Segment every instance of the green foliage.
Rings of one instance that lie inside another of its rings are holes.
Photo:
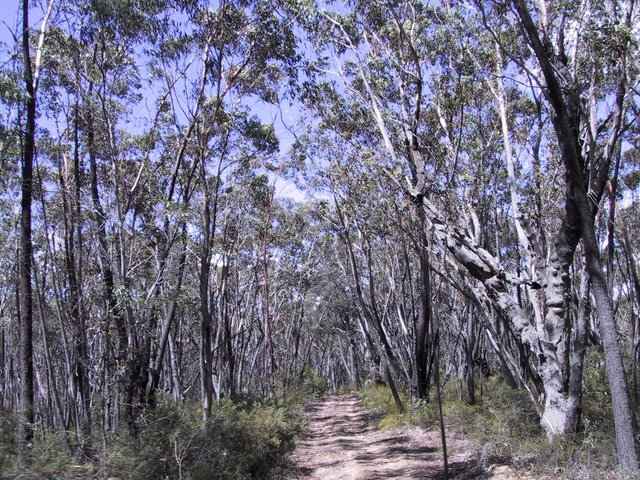
[[[479,458],[486,455],[489,460],[497,454],[503,461],[509,461],[535,475],[563,478],[619,478],[615,473],[615,455],[611,409],[611,403],[603,387],[594,386],[603,385],[602,370],[598,365],[600,353],[591,353],[585,373],[585,384],[594,388],[585,395],[584,428],[580,434],[557,438],[553,443],[549,443],[541,428],[535,407],[525,392],[510,388],[500,377],[492,377],[485,382],[482,395],[476,405],[470,405],[459,398],[457,386],[451,381],[443,387],[443,411],[448,435],[461,435],[474,441],[477,445]],[[369,384],[360,391],[366,408],[379,415],[379,429],[408,424],[420,425],[427,428],[437,428],[439,420],[437,402],[420,402],[403,415],[398,413],[389,388],[383,385]]]
[[[443,392],[445,400],[443,411],[446,424],[468,435],[479,442],[504,443],[511,445],[516,444],[520,445],[525,444],[531,439],[542,439],[542,434],[536,409],[525,391],[513,389],[503,381],[501,377],[496,376],[487,380],[484,387],[484,396],[479,397],[476,405],[470,405],[463,401],[458,399],[453,384],[448,384]],[[429,412],[428,417],[433,425],[437,424],[437,407],[434,403],[426,407]]]
[[[582,425],[580,433],[557,438],[550,444],[540,426],[538,413],[525,391],[512,389],[498,375],[485,381],[483,393],[475,406],[460,400],[455,384],[449,382],[443,389],[443,413],[448,430],[460,433],[476,442],[479,448],[497,446],[507,453],[515,464],[527,464],[527,468],[542,476],[551,474],[557,478],[619,478],[613,473],[616,463],[615,442],[611,401],[602,367],[602,353],[591,349],[586,358],[584,377],[585,388]],[[433,402],[420,406],[406,415],[406,422],[432,427],[438,426],[437,404]]]
[[[277,151],[279,142],[275,132],[273,124],[262,124],[257,117],[254,116],[245,120],[245,124],[243,126],[243,136],[252,142],[254,148],[259,151],[268,154],[272,154]]]
[[[15,436],[14,432],[17,431],[18,426],[18,422],[15,415],[4,412],[0,410],[0,478],[4,478],[6,473],[11,472],[14,468],[14,462],[16,453]]]
[[[139,439],[121,436],[113,439],[103,466],[104,474],[127,479],[168,478],[210,479],[213,471],[217,479],[277,478],[280,473],[286,469],[286,455],[294,448],[294,439],[301,429],[301,420],[290,408],[256,404],[250,407],[225,401],[213,409],[210,421],[202,428],[200,409],[193,406],[189,408],[166,407],[160,408],[144,417]]]
[[[315,369],[309,368],[302,368],[301,370],[291,373],[287,379],[280,377],[276,379],[276,386],[275,388],[278,398],[285,398],[288,403],[293,405],[297,404],[302,405],[311,398],[323,397],[329,393],[329,386],[327,380],[320,375]]]
[[[314,369],[306,368],[299,378],[297,386],[305,393],[311,395],[319,397],[327,395],[329,391],[329,386],[327,380],[323,377]]]
[[[94,444],[99,457],[96,463],[81,462],[80,453],[71,458],[66,451],[62,432],[48,433],[34,444],[32,466],[19,473],[20,478],[58,479],[118,478],[123,480],[170,479],[204,480],[213,478],[226,480],[281,478],[288,469],[287,456],[293,450],[296,438],[302,430],[302,414],[291,404],[276,406],[250,402],[236,403],[227,400],[214,407],[209,421],[203,428],[201,410],[198,404],[180,405],[166,405],[149,412],[140,419],[138,439],[123,433],[109,435],[105,444],[96,439]],[[0,473],[3,478],[14,473],[14,452],[11,443],[15,436],[9,429],[8,417],[2,417],[6,427],[2,434],[10,442],[3,441],[0,447]],[[76,441],[75,433],[69,432],[69,441]]]
[[[40,480],[49,479],[61,480],[84,479],[93,478],[94,466],[91,462],[83,463],[80,454],[70,457],[65,445],[71,445],[78,440],[75,432],[45,430],[43,435],[36,435],[33,441],[33,445],[30,451],[30,465],[28,469],[21,469],[16,473],[16,456],[17,452],[16,435],[19,421],[17,415],[4,412],[0,414],[0,478],[36,479]]]
[[[360,392],[365,408],[373,412],[379,417],[378,422],[378,427],[382,429],[391,428],[406,423],[409,419],[409,417],[400,413],[396,405],[390,390],[386,385],[369,383]],[[405,405],[409,405],[409,395],[405,392],[400,392],[401,398]]]
[[[21,472],[22,474],[31,475],[35,478],[42,479],[54,479],[58,480],[65,479],[84,479],[92,477],[93,467],[92,463],[86,463],[82,464],[77,456],[70,458],[65,448],[66,442],[75,441],[77,436],[74,432],[55,431],[57,432],[47,432],[44,438],[37,440],[34,444],[32,464],[29,472]]]
[[[585,356],[585,364],[583,374],[583,379],[584,389],[582,411],[582,429],[585,436],[588,436],[597,432],[607,432],[612,433],[614,430],[614,426],[612,404],[607,381],[606,374],[604,367],[604,354],[600,349],[589,348]]]
[[[624,478],[613,473],[616,467],[616,456],[614,439],[608,435],[591,431],[593,432],[559,437],[553,443],[543,442],[538,443],[535,450],[536,456],[534,463],[534,470],[541,475],[553,472],[562,478],[598,479],[607,478]]]

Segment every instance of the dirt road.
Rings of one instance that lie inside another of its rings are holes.
[[[293,459],[302,473],[302,478],[310,480],[355,480],[444,478],[439,436],[435,431],[427,432],[415,427],[406,427],[379,431],[357,395],[332,396],[325,400],[311,405],[308,411],[309,434],[293,454]],[[467,450],[455,445],[449,462],[455,475],[448,478],[478,478],[477,462]]]

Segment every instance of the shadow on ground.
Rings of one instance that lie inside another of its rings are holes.
[[[437,480],[449,478],[462,480],[484,478],[475,456],[455,456],[450,460],[449,475],[445,475],[437,435],[414,427],[399,428],[381,431],[375,428],[375,422],[369,412],[364,409],[360,400],[355,394],[329,398],[307,407],[308,425],[307,436],[301,441],[292,458],[295,468],[292,478],[315,480],[335,480],[432,479]]]

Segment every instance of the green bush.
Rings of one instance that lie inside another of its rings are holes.
[[[12,414],[4,412],[0,409],[0,478],[4,478],[6,474],[12,471],[15,467],[14,462],[16,453],[15,444],[15,433],[18,428],[17,418]]]
[[[276,397],[280,401],[286,401],[288,405],[306,403],[310,397],[315,398],[326,396],[329,392],[329,385],[326,379],[321,376],[316,370],[306,367],[299,370],[292,372],[285,378],[281,375],[277,376],[274,381]]]
[[[443,414],[445,422],[448,428],[452,428],[481,444],[488,443],[496,443],[512,445],[526,443],[533,439],[541,438],[541,432],[537,411],[525,391],[511,389],[501,378],[496,376],[485,381],[483,397],[478,396],[476,404],[470,405],[459,398],[455,385],[451,383],[445,385],[442,392],[443,402]],[[437,404],[434,397],[431,402],[427,403],[422,402],[408,414],[410,423],[432,427],[438,425],[439,421]]]
[[[104,464],[104,474],[129,480],[154,478],[161,479],[185,479],[200,480],[211,479],[228,480],[277,478],[287,467],[286,456],[293,450],[295,438],[301,430],[301,420],[287,408],[266,405],[238,406],[229,401],[224,401],[213,409],[211,417],[206,426],[202,427],[200,410],[195,406],[188,408],[167,407],[153,411],[144,418],[139,439],[129,437],[113,439],[109,455]]]
[[[476,405],[470,405],[459,399],[453,385],[447,385],[443,392],[445,421],[448,427],[474,440],[481,449],[486,446],[500,445],[504,447],[515,462],[526,462],[529,470],[536,475],[558,478],[619,478],[615,473],[616,456],[611,401],[601,364],[601,353],[591,349],[585,367],[582,427],[579,433],[557,438],[550,444],[542,428],[534,405],[525,391],[512,389],[498,376],[485,380],[483,397],[478,396]],[[412,413],[413,421],[429,426],[438,425],[437,406],[433,401]]]
[[[32,464],[28,470],[23,470],[15,477],[15,453],[11,442],[0,444],[0,478],[73,480],[114,477],[123,480],[205,480],[209,479],[226,480],[261,479],[281,478],[289,467],[287,459],[295,444],[295,439],[302,430],[302,414],[297,405],[287,404],[278,406],[263,404],[258,401],[236,403],[226,400],[213,407],[210,420],[203,426],[200,406],[196,403],[163,405],[142,415],[139,421],[139,436],[133,437],[127,433],[111,434],[104,438],[92,440],[99,458],[94,462],[80,463],[80,452],[70,457],[65,448],[65,440],[62,432],[45,432],[34,443]],[[2,437],[13,441],[16,433],[0,430]],[[77,441],[75,433],[71,433],[67,441]]]
[[[17,453],[16,436],[18,429],[18,416],[5,413],[0,419],[1,426],[0,431],[0,478],[25,480],[32,479],[79,480],[93,477],[93,463],[82,463],[81,454],[70,456],[66,446],[69,445],[69,450],[73,450],[74,442],[77,442],[76,432],[53,431],[47,430],[43,432],[39,429],[33,441],[33,445],[30,451],[30,467],[16,472],[16,457]]]
[[[379,417],[378,422],[378,427],[383,429],[395,427],[409,422],[409,417],[399,412],[391,391],[388,386],[381,384],[370,383],[361,388],[360,393],[364,407],[372,412]],[[409,395],[405,392],[400,392],[401,399],[405,406],[409,407]]]

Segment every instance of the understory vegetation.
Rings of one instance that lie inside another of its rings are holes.
[[[300,427],[299,407],[308,395],[363,388],[366,405],[384,411],[382,427],[413,421],[434,426],[440,377],[448,426],[517,460],[536,456],[531,468],[619,471],[640,478],[636,422],[640,409],[640,235],[632,233],[640,222],[640,1],[626,0],[14,0],[0,11],[0,180],[0,457],[4,476],[88,476],[123,478],[264,478],[281,476]]]
[[[535,477],[583,479],[626,478],[618,471],[615,459],[615,434],[611,410],[611,397],[601,380],[601,371],[593,366],[585,370],[586,380],[581,427],[577,433],[549,440],[541,427],[539,414],[534,404],[524,391],[508,386],[500,374],[483,379],[482,395],[478,395],[476,403],[471,405],[463,397],[462,393],[467,385],[453,377],[444,383],[442,392],[443,412],[447,436],[469,439],[474,442],[479,468],[485,469],[492,464],[511,465],[519,473]],[[419,403],[404,413],[399,413],[390,390],[385,384],[368,384],[359,391],[365,407],[371,411],[379,429],[393,428],[414,425],[429,429],[439,429],[438,407],[436,401]],[[402,396],[409,402],[410,395],[405,391]],[[595,353],[596,361],[600,360],[601,354]]]
[[[275,394],[267,399],[263,396],[251,395],[235,399],[223,399],[214,406],[209,419],[203,424],[201,407],[196,399],[178,403],[167,400],[160,406],[140,413],[135,432],[127,432],[125,428],[101,436],[98,432],[89,439],[70,431],[42,431],[32,447],[35,455],[31,466],[15,474],[16,445],[15,441],[16,417],[11,415],[0,416],[0,479],[99,479],[108,478],[126,480],[206,480],[283,479],[296,474],[296,467],[290,463],[289,457],[305,427],[304,408],[307,403],[329,393],[328,382],[312,369],[303,369],[285,381],[276,377],[271,385]]]
[[[116,478],[124,480],[164,479],[169,480],[204,480],[211,479],[228,480],[285,478],[291,467],[287,460],[304,425],[301,404],[296,402],[273,402],[263,403],[257,400],[232,401],[224,400],[215,406],[208,421],[203,425],[201,411],[196,401],[167,405],[141,415],[136,436],[124,432],[88,439],[74,437],[68,440],[92,445],[94,458],[90,461],[69,455],[65,447],[64,432],[46,432],[32,447],[37,453],[31,466],[14,477],[15,466],[10,461],[15,455],[13,443],[3,443],[1,452],[0,477],[8,479],[71,479]],[[3,436],[8,439],[14,437],[6,423]]]
[[[33,451],[37,452],[30,467],[15,474],[17,417],[4,414],[0,419],[0,479],[41,479],[62,480],[66,479],[175,480],[204,480],[285,479],[297,474],[296,467],[288,461],[297,441],[304,433],[305,426],[304,409],[306,404],[329,393],[328,383],[313,369],[303,369],[285,381],[279,377],[272,382],[273,396],[249,395],[235,399],[222,399],[214,405],[209,419],[203,424],[201,407],[197,399],[177,403],[166,399],[161,406],[140,413],[135,432],[128,431],[123,427],[120,431],[101,435],[97,432],[89,439],[70,431],[42,431],[32,446]]]

